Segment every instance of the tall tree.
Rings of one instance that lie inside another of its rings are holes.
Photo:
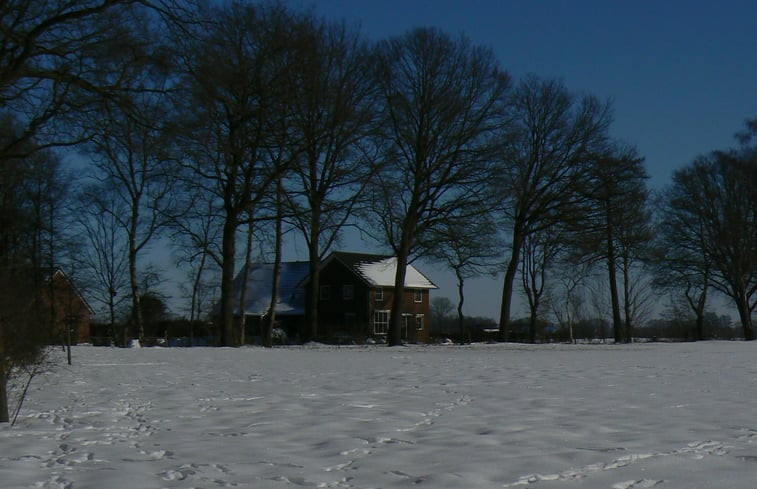
[[[604,144],[610,119],[610,108],[593,97],[587,96],[579,97],[569,92],[561,82],[528,76],[519,83],[512,97],[510,127],[503,146],[499,187],[506,219],[511,229],[511,250],[504,278],[499,323],[501,340],[507,339],[514,282],[520,262],[522,248],[529,235],[552,227],[556,222],[572,219],[581,197],[575,190],[582,186],[592,154]]]
[[[444,264],[453,270],[457,281],[458,300],[457,305],[457,318],[461,344],[465,342],[466,335],[465,322],[463,311],[465,296],[464,286],[467,279],[487,274],[493,275],[496,271],[496,265],[501,247],[491,215],[486,209],[482,209],[480,215],[464,223],[458,222],[450,222],[443,225],[433,249],[429,250],[429,257]]]
[[[586,297],[586,282],[590,274],[590,266],[584,263],[577,266],[568,259],[560,260],[555,268],[557,274],[557,283],[552,285],[549,289],[550,301],[553,313],[560,325],[568,330],[570,343],[575,343],[574,326],[583,319],[586,308],[584,304]],[[563,258],[567,258],[564,253]]]
[[[681,296],[695,317],[694,340],[705,340],[704,326],[705,314],[711,280],[712,262],[707,253],[706,242],[707,238],[701,216],[692,215],[687,210],[686,195],[682,193],[683,188],[675,183],[678,177],[674,176],[674,182],[664,189],[658,200],[657,213],[656,237],[654,241],[653,254],[655,286]]]
[[[171,240],[176,246],[176,266],[186,268],[189,286],[184,286],[184,293],[189,296],[190,346],[194,346],[194,324],[202,318],[203,297],[207,296],[208,289],[213,289],[208,283],[207,274],[221,267],[222,261],[220,248],[221,224],[220,212],[215,205],[214,198],[206,193],[189,179],[179,178],[175,191],[179,191],[185,200],[177,206],[186,211],[173,214],[171,221]]]
[[[53,309],[49,302],[49,265],[52,258],[47,255],[47,249],[54,249],[55,236],[46,218],[52,210],[52,204],[41,194],[43,189],[53,189],[60,183],[60,175],[57,160],[49,154],[36,148],[24,148],[24,153],[31,156],[20,158],[5,157],[0,159],[0,423],[9,421],[8,382],[18,368],[35,365],[42,357],[42,352],[54,337]],[[15,125],[11,118],[1,120],[0,145],[17,137],[22,128]],[[34,145],[34,140],[26,140],[24,145]]]
[[[465,223],[481,213],[481,199],[487,195],[493,152],[492,140],[503,124],[505,99],[509,86],[509,78],[498,66],[490,49],[472,45],[466,37],[453,38],[434,28],[420,28],[379,44],[376,49],[376,81],[382,104],[382,173],[373,179],[371,190],[375,219],[381,232],[381,240],[393,249],[397,262],[388,338],[389,346],[401,344],[401,316],[407,263],[433,247],[434,231],[451,223]]]
[[[234,345],[233,283],[235,271],[237,230],[245,222],[244,216],[254,216],[253,209],[260,203],[276,180],[278,168],[272,168],[268,163],[266,150],[273,134],[286,125],[281,124],[289,86],[293,13],[281,5],[256,5],[233,1],[230,5],[211,9],[211,20],[199,26],[196,32],[183,32],[178,41],[178,50],[184,54],[185,88],[185,106],[181,109],[188,130],[182,141],[187,153],[186,163],[196,184],[215,199],[215,205],[222,215],[220,343],[224,345]]]
[[[632,275],[634,271],[634,262],[642,256],[645,246],[651,239],[651,220],[648,208],[648,191],[646,187],[647,174],[641,158],[634,148],[621,145],[613,145],[593,159],[587,167],[588,180],[581,189],[585,199],[582,218],[574,228],[574,242],[581,259],[593,263],[604,263],[606,267],[614,332],[616,342],[631,341],[630,332],[633,320]],[[623,284],[622,295],[618,287],[620,280]]]
[[[535,233],[530,233],[526,238],[522,247],[522,253],[521,280],[529,308],[529,342],[536,343],[536,327],[544,297],[547,290],[547,274],[563,247],[563,240],[555,226]]]
[[[128,240],[118,216],[127,215],[127,209],[122,207],[126,204],[112,193],[102,192],[101,185],[93,184],[82,189],[77,202],[71,211],[72,220],[70,224],[71,230],[80,239],[71,259],[83,273],[88,296],[106,309],[110,333],[114,340],[118,339],[116,329],[116,318],[125,302],[129,299],[129,291]],[[126,329],[123,329],[123,345],[127,345]]]
[[[747,131],[742,137],[742,148],[725,152],[715,152],[699,159],[674,174],[673,191],[677,198],[671,202],[675,207],[678,216],[695,229],[700,228],[704,238],[701,242],[705,256],[712,263],[711,282],[714,288],[732,299],[737,307],[745,339],[754,340],[751,315],[757,303],[755,296],[757,289],[757,160],[755,147],[750,146],[749,131],[752,135],[757,134],[757,124],[748,124]]]
[[[102,182],[103,191],[111,193],[119,205],[114,209],[103,209],[120,223],[128,240],[128,263],[133,315],[131,320],[139,335],[141,341],[144,337],[144,327],[139,302],[144,292],[138,280],[138,257],[169,222],[166,216],[172,194],[173,181],[169,155],[165,142],[170,139],[169,131],[170,123],[165,117],[167,106],[161,96],[151,93],[137,95],[129,104],[129,112],[125,113],[120,107],[107,103],[92,116],[90,130],[93,134],[91,141],[97,173],[96,178]]]
[[[287,193],[292,221],[302,234],[308,248],[310,285],[307,298],[307,338],[316,339],[318,332],[318,289],[320,281],[320,263],[337,239],[356,208],[363,202],[362,193],[373,172],[372,158],[366,158],[368,134],[374,129],[375,110],[374,97],[375,90],[371,78],[364,75],[369,68],[369,50],[357,32],[340,23],[326,21],[308,16],[300,23],[301,37],[297,51],[298,68],[294,74],[294,88],[290,95],[293,105],[289,122],[299,144],[300,150]]]

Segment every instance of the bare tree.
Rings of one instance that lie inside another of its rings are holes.
[[[589,298],[589,302],[594,319],[597,325],[597,336],[605,343],[608,333],[606,327],[608,324],[608,317],[612,321],[612,311],[608,312],[609,293],[608,292],[608,282],[599,275],[593,275],[587,283],[587,289]]]
[[[19,368],[33,367],[41,361],[45,347],[55,335],[54,307],[50,299],[49,273],[47,249],[53,250],[56,237],[44,216],[51,215],[53,205],[41,196],[41,189],[53,189],[60,181],[56,159],[42,151],[32,148],[25,149],[26,154],[34,156],[21,158],[3,157],[0,161],[0,423],[9,421],[8,382]],[[0,145],[17,137],[20,130],[10,118],[1,120]],[[33,140],[26,140],[25,145],[34,145]]]
[[[558,222],[572,219],[581,197],[576,191],[586,177],[586,169],[593,153],[604,144],[610,119],[610,108],[593,97],[578,97],[570,93],[561,82],[554,80],[543,80],[530,76],[519,83],[512,98],[512,121],[502,157],[500,192],[503,199],[506,220],[511,227],[511,252],[504,277],[499,323],[501,340],[507,339],[514,282],[519,265],[523,246],[529,235],[549,228]]]
[[[473,45],[464,36],[454,39],[436,29],[422,28],[380,43],[376,51],[376,83],[382,99],[382,173],[374,179],[371,189],[375,220],[383,242],[390,246],[396,255],[397,265],[388,338],[389,346],[401,344],[401,315],[407,262],[433,247],[434,231],[450,224],[468,222],[480,213],[482,198],[487,195],[493,153],[492,140],[503,124],[505,98],[509,85],[508,76],[499,69],[491,50]]]
[[[65,0],[38,1],[34,0],[7,0],[0,5],[0,112],[9,111],[19,115],[19,120],[23,127],[11,138],[5,139],[0,149],[0,155],[22,156],[29,147],[26,143],[33,140],[37,148],[75,144],[84,140],[85,135],[70,129],[69,123],[75,122],[80,114],[94,102],[105,98],[116,100],[131,89],[122,85],[127,66],[142,63],[144,41],[132,21],[140,15],[144,18],[147,5],[166,13],[175,7],[170,1],[124,0],[81,0],[76,2]]]
[[[681,193],[682,187],[675,183],[677,179],[674,175],[674,182],[665,189],[658,200],[657,211],[658,220],[653,250],[654,284],[657,288],[680,294],[695,317],[694,340],[705,340],[704,322],[708,293],[711,286],[712,260],[708,257],[706,243],[707,238],[701,216],[691,216],[687,209],[687,197]]]
[[[449,298],[437,296],[432,299],[430,305],[431,325],[432,331],[435,327],[439,331],[446,331],[445,325],[448,322],[450,313],[456,308]]]
[[[103,209],[120,223],[128,240],[128,263],[133,315],[131,321],[137,330],[140,341],[144,339],[144,329],[139,302],[143,292],[139,283],[137,265],[139,255],[169,222],[165,212],[171,205],[173,180],[169,157],[165,142],[169,137],[170,122],[165,118],[167,106],[159,94],[140,94],[130,101],[130,110],[128,114],[116,106],[107,103],[98,111],[93,113],[89,130],[93,133],[91,143],[98,172],[94,177],[101,182],[105,192],[109,192],[120,203],[116,209]]]
[[[674,174],[673,191],[678,198],[674,201],[679,218],[683,220],[694,230],[701,229],[704,238],[701,242],[705,257],[712,262],[711,284],[716,289],[732,299],[737,307],[745,339],[750,340],[754,339],[751,316],[757,302],[754,298],[757,291],[757,165],[755,161],[755,149],[745,144],[740,149],[727,152],[717,152],[697,160]],[[748,127],[753,133],[757,132],[757,124]],[[690,236],[696,239],[696,235],[692,232]],[[749,138],[741,138],[748,143]]]
[[[496,228],[490,218],[491,214],[482,209],[481,215],[463,224],[459,222],[451,222],[443,226],[435,246],[429,252],[429,257],[443,263],[454,271],[457,282],[458,299],[457,308],[457,318],[461,344],[465,342],[465,338],[470,336],[466,333],[463,309],[465,297],[464,288],[466,279],[487,274],[491,275],[495,274],[501,246],[496,235]]]
[[[282,257],[283,255],[283,236],[284,192],[283,182],[281,178],[276,183],[275,201],[274,238],[274,259],[272,275],[271,294],[271,298],[265,320],[263,335],[263,345],[269,348],[273,346],[273,332],[276,322],[276,307],[279,301],[279,290],[281,282]]]
[[[615,145],[595,158],[587,168],[588,181],[581,188],[585,198],[583,212],[572,233],[572,242],[578,254],[576,258],[594,263],[604,263],[607,271],[615,342],[631,341],[630,333],[632,328],[631,280],[635,262],[645,255],[647,245],[651,239],[651,217],[647,206],[648,194],[646,187],[647,173],[643,166],[643,159],[637,155],[635,148]],[[622,295],[618,288],[619,280],[623,283]]]
[[[558,283],[551,286],[549,292],[551,300],[552,311],[560,325],[568,330],[570,342],[575,343],[574,327],[576,323],[585,317],[586,307],[584,303],[586,296],[585,290],[586,286],[586,281],[590,275],[590,266],[584,263],[576,266],[563,259],[563,263],[559,263],[555,268]]]
[[[235,270],[237,230],[244,223],[244,216],[254,216],[253,210],[267,194],[272,183],[276,181],[278,170],[268,165],[266,148],[272,134],[281,128],[288,85],[292,12],[279,5],[255,5],[237,2],[211,10],[211,19],[178,40],[178,49],[184,54],[185,86],[185,106],[182,111],[188,130],[182,141],[188,155],[186,165],[192,172],[197,185],[215,198],[215,203],[222,216],[220,343],[224,345],[235,345],[233,315],[233,285]]]
[[[116,338],[115,324],[117,315],[129,296],[128,253],[128,241],[121,223],[115,215],[126,215],[127,210],[119,207],[125,204],[114,195],[102,192],[100,185],[92,185],[81,190],[78,204],[70,211],[73,218],[71,229],[79,237],[80,242],[73,254],[72,260],[83,272],[89,297],[106,308],[110,333]]]
[[[293,109],[288,123],[292,126],[300,150],[287,191],[291,220],[300,231],[307,245],[310,265],[307,304],[307,325],[306,338],[315,339],[318,333],[318,289],[320,281],[320,263],[337,239],[356,208],[363,202],[362,193],[374,170],[373,159],[366,157],[368,136],[374,128],[375,110],[375,90],[371,78],[365,75],[369,68],[369,50],[357,32],[340,23],[329,22],[308,16],[302,20],[300,39],[297,51],[298,68],[294,73],[294,89],[291,94]]]
[[[189,297],[190,346],[194,346],[194,325],[202,318],[203,297],[207,296],[208,290],[213,288],[207,281],[207,274],[221,267],[221,217],[213,198],[186,180],[181,179],[178,181],[189,185],[178,185],[174,190],[183,194],[186,201],[177,205],[185,211],[172,215],[170,225],[173,231],[171,235],[172,242],[177,245],[177,266],[186,268],[190,286],[185,292]]]
[[[528,304],[530,316],[529,321],[529,341],[534,344],[536,340],[536,328],[541,306],[547,290],[547,274],[563,247],[563,239],[556,229],[545,229],[538,232],[529,234],[524,241],[522,251],[521,280]]]

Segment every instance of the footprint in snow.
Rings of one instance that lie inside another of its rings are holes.
[[[665,481],[659,480],[641,479],[643,480],[634,480],[617,483],[612,486],[612,489],[642,489],[651,488],[663,483]]]

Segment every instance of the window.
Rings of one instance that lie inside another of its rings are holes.
[[[423,294],[422,290],[414,290],[414,302],[418,303],[422,302]]]
[[[320,288],[320,300],[325,301],[330,299],[330,286],[328,285],[321,285]]]
[[[378,310],[374,312],[373,328],[374,334],[384,335],[388,333],[389,315],[389,310]]]
[[[347,284],[343,285],[342,295],[344,300],[353,300],[354,298],[354,285],[350,284]]]
[[[383,301],[383,289],[379,288],[380,289],[375,289],[374,293],[375,301]]]
[[[424,317],[422,314],[419,314],[415,316],[415,326],[417,331],[421,331],[425,328],[423,323]]]

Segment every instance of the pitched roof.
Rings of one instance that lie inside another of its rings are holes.
[[[397,261],[396,257],[385,255],[339,252],[332,253],[326,262],[332,259],[338,260],[353,271],[372,287],[393,287],[397,266]],[[412,265],[408,264],[406,270],[405,287],[417,289],[434,289],[439,288]]]
[[[277,315],[286,316],[305,315],[305,292],[298,284],[309,274],[309,262],[282,262],[281,267],[278,300],[275,310]],[[263,264],[252,264],[247,279],[247,286],[244,308],[245,315],[263,316],[268,312],[270,305],[273,280],[273,264],[268,262]],[[242,279],[245,274],[244,266],[235,279],[233,291],[235,307],[234,314],[239,314],[239,298],[241,293]]]
[[[73,282],[63,270],[59,267],[49,268],[48,273],[50,273],[50,279],[54,279],[55,276],[58,275],[62,276],[64,280],[68,283],[72,290],[87,309],[91,314],[95,314],[95,312],[88,302],[81,294],[76,286]]]

